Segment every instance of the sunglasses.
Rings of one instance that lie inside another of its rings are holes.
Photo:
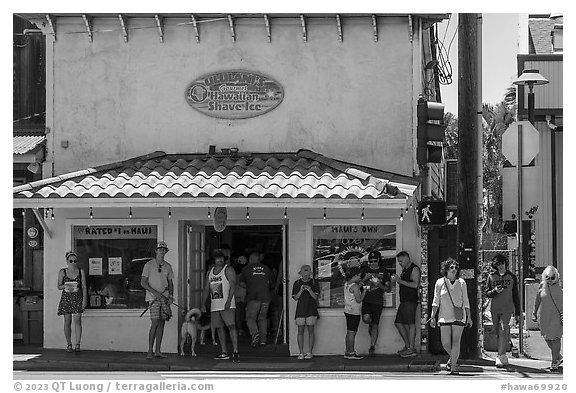
[[[450,270],[457,270],[457,266],[453,266],[455,265],[451,266],[447,269]]]
[[[158,272],[161,273],[162,271],[162,267],[160,266],[158,266]]]
[[[75,260],[70,260],[67,262],[72,263],[76,263],[79,261]]]
[[[552,281],[556,279],[556,277],[554,276],[548,276],[550,277],[546,277],[546,280]]]

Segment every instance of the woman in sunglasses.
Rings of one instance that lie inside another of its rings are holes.
[[[540,331],[551,351],[552,359],[550,370],[555,372],[562,366],[563,360],[561,353],[561,340],[563,332],[563,291],[560,282],[560,276],[558,270],[552,266],[548,266],[543,272],[540,286],[537,293],[535,300],[532,321],[538,322],[538,310],[540,310]]]
[[[442,346],[450,357],[446,365],[447,370],[452,374],[458,374],[457,364],[460,353],[460,346],[462,333],[465,326],[471,327],[472,323],[471,315],[466,283],[462,278],[459,278],[459,263],[450,257],[441,264],[441,271],[442,277],[437,280],[435,285],[430,322],[430,326],[435,328],[437,323],[440,325]]]
[[[65,256],[68,267],[60,269],[58,277],[58,289],[62,291],[61,297],[58,308],[58,315],[64,315],[64,332],[67,343],[67,352],[73,352],[71,337],[72,323],[74,321],[76,344],[73,351],[79,352],[82,332],[81,317],[82,313],[87,305],[87,293],[85,275],[84,271],[78,267],[78,258],[76,252],[68,251]]]

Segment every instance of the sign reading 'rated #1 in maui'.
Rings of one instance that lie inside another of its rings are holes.
[[[236,70],[218,72],[202,76],[195,80],[187,87],[185,95],[186,100],[190,106],[204,114],[217,118],[232,119],[239,119],[259,116],[272,110],[280,104],[284,95],[283,88],[279,83],[267,76],[253,72]]]

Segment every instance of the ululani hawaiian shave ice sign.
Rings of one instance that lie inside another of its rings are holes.
[[[272,110],[280,104],[284,96],[283,88],[279,83],[267,76],[253,72],[238,70],[218,72],[201,76],[188,86],[185,93],[186,100],[190,106],[202,113],[212,117],[228,119],[239,119],[259,116]]]

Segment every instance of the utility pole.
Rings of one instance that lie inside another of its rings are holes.
[[[458,260],[461,270],[460,276],[466,281],[473,324],[472,329],[464,329],[461,353],[464,358],[478,358],[480,354],[479,347],[479,332],[481,320],[477,292],[479,270],[478,263],[478,213],[477,209],[478,193],[478,175],[477,154],[481,154],[482,145],[479,146],[478,135],[481,131],[478,122],[478,92],[479,86],[478,45],[478,19],[482,14],[459,14],[458,33],[458,136],[459,140],[458,145],[458,219],[457,224]]]

